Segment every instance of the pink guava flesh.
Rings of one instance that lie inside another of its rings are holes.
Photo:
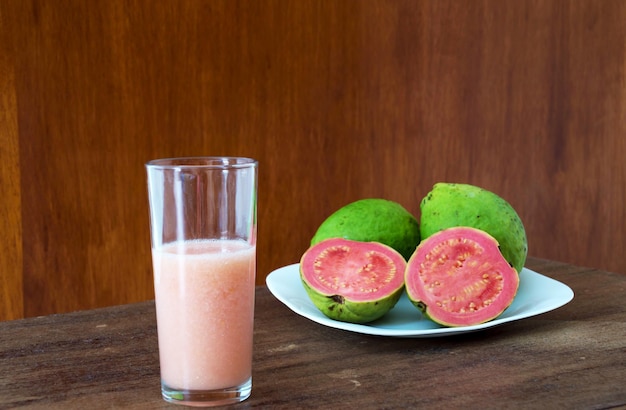
[[[401,255],[387,246],[376,242],[360,242],[337,238],[323,241],[313,246],[306,252],[301,261],[303,276],[308,285],[321,295],[341,297],[354,302],[365,302],[385,298],[403,286],[405,262]]]
[[[499,316],[512,302],[517,292],[519,281],[518,273],[503,257],[494,238],[485,232],[474,228],[464,227],[454,227],[439,232],[422,241],[408,262],[405,274],[406,292],[412,303],[419,308],[432,320],[445,326],[471,326],[489,321]]]

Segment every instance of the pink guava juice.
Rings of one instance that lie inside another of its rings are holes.
[[[196,240],[170,243],[153,250],[154,284],[155,288],[159,352],[162,383],[170,388],[188,391],[199,390],[208,391],[238,386],[251,378],[256,252],[256,247],[244,241],[232,240]]]

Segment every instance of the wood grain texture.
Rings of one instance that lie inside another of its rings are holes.
[[[2,192],[2,198],[0,202],[0,275],[0,320],[23,317],[23,281],[21,212],[19,142],[15,79],[14,61],[7,46],[8,42],[4,31],[0,31],[0,188]],[[5,17],[0,7],[0,26],[4,23]]]
[[[569,304],[548,313],[478,332],[446,337],[417,339],[370,336],[321,326],[292,312],[271,295],[265,287],[257,287],[255,321],[252,396],[234,408],[310,409],[317,408],[400,409],[415,408],[456,409],[520,409],[623,408],[626,404],[626,391],[622,388],[626,373],[625,353],[626,312],[623,300],[626,276],[531,258],[528,267],[568,284],[577,295]],[[153,302],[0,323],[0,407],[39,409],[74,409],[95,408],[164,409],[173,407],[161,400],[160,391],[156,324]]]
[[[339,207],[362,197],[382,197],[397,201],[418,216],[420,200],[436,181],[467,182],[493,190],[511,202],[525,222],[532,255],[625,273],[626,189],[626,63],[626,3],[616,0],[544,1],[345,1],[158,1],[5,0],[0,4],[3,46],[8,52],[1,66],[13,73],[12,81],[3,78],[2,101],[15,100],[13,114],[18,126],[10,162],[1,164],[3,180],[19,181],[18,202],[6,202],[13,211],[5,218],[12,234],[2,237],[0,249],[9,256],[16,237],[25,260],[16,267],[7,260],[0,269],[10,273],[13,288],[22,281],[24,303],[22,317],[144,300],[153,297],[144,163],[152,158],[193,155],[246,155],[259,160],[259,284],[272,269],[298,261],[319,223]]]

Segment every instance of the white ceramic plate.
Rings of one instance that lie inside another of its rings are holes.
[[[342,322],[330,319],[321,313],[311,302],[302,285],[299,273],[299,264],[292,264],[273,271],[266,277],[266,283],[271,293],[294,312],[315,322],[330,327],[364,334],[395,337],[430,337],[445,336],[481,330],[537,315],[559,308],[573,299],[574,293],[567,285],[528,269],[524,268],[520,274],[520,287],[513,303],[496,319],[483,324],[463,327],[443,327],[423,317],[418,309],[413,306],[404,293],[394,308],[379,320],[363,325]]]

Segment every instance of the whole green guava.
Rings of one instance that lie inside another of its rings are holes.
[[[335,238],[340,238],[364,242],[378,242],[393,248],[408,260],[420,242],[420,230],[418,220],[401,205],[396,202],[380,198],[365,198],[348,204],[339,209],[328,217],[319,227],[311,241],[311,246],[326,239]]]
[[[494,193],[479,187],[467,184],[439,182],[435,184],[432,189],[422,200],[420,206],[421,211],[420,226],[421,239],[425,239],[437,232],[451,227],[462,226],[472,227],[487,232],[497,240],[500,245],[500,250],[505,259],[513,266],[518,273],[522,270],[528,254],[528,244],[524,226],[519,216],[515,210],[506,200]]]

